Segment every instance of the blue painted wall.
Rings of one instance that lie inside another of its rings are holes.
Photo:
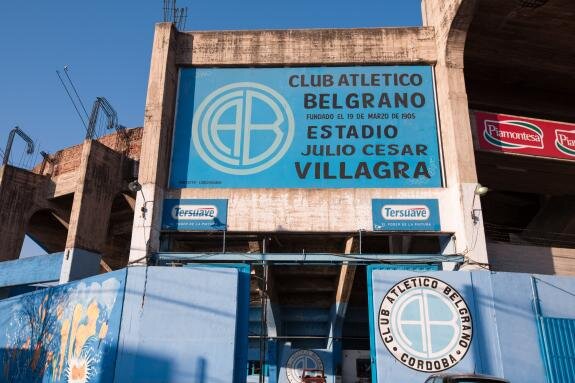
[[[376,382],[419,381],[423,382],[429,374],[413,370],[398,362],[385,347],[377,328],[377,312],[384,296],[393,285],[406,278],[421,275],[428,275],[446,282],[455,288],[465,299],[471,311],[473,319],[473,338],[470,349],[462,360],[446,372],[474,372],[504,377],[512,382],[533,383],[545,382],[545,371],[538,337],[536,316],[533,307],[533,297],[531,285],[531,275],[514,273],[466,272],[414,272],[379,270],[373,266],[368,269],[368,280],[372,287],[370,298],[370,331],[375,349],[372,354],[376,361]],[[575,278],[546,276],[535,276],[538,281],[538,287],[543,315],[564,318],[575,318]]]
[[[36,256],[10,261],[6,261],[2,262],[2,267],[0,267],[0,287],[5,287],[32,284],[59,280],[61,271],[64,253],[56,253],[54,254]]]
[[[240,284],[245,282],[240,268],[227,267],[175,268],[169,267],[129,268],[116,371],[115,382],[194,382],[198,383],[217,382],[237,382],[241,375],[245,381],[246,366],[245,357],[236,353],[236,345],[242,344],[242,352],[247,354],[247,301],[250,290],[239,289]],[[234,362],[241,359],[241,368]],[[244,302],[238,306],[238,301]]]
[[[249,266],[213,266],[196,268],[140,267],[121,270],[0,301],[0,382],[88,382],[92,383],[125,382],[246,382],[248,309],[249,303]]]

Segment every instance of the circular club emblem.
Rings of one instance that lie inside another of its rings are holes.
[[[248,175],[258,173],[270,167],[282,158],[289,148],[294,138],[295,124],[292,110],[286,100],[275,90],[256,82],[241,82],[227,85],[217,89],[206,97],[197,108],[192,125],[192,140],[197,153],[210,167],[225,173],[235,175]]]
[[[467,304],[460,294],[452,287],[439,279],[423,276],[419,276],[405,279],[393,286],[383,298],[378,315],[379,331],[384,344],[391,354],[399,361],[412,369],[424,372],[437,372],[449,369],[458,363],[466,354],[471,344],[473,330],[471,314]]]
[[[287,376],[289,383],[302,383],[302,374],[304,369],[323,370],[323,364],[320,357],[316,353],[312,351],[306,350],[300,350],[293,353],[289,358],[286,365]]]

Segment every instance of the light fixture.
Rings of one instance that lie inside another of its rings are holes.
[[[474,195],[481,196],[485,195],[489,190],[488,188],[478,183],[476,186],[474,191]],[[475,200],[475,197],[474,198]]]
[[[142,185],[136,180],[132,180],[128,185],[128,189],[133,192],[136,193],[142,189]]]
[[[141,208],[142,216],[142,218],[146,219],[146,214],[148,210],[146,206],[149,202],[150,203],[154,201],[146,201],[145,195],[144,194],[142,190],[142,185],[136,180],[132,180],[128,185],[128,189],[136,194],[138,191],[142,194],[142,198],[144,202]]]
[[[478,214],[481,210],[481,209],[474,209],[476,197],[485,195],[489,190],[488,188],[478,183],[475,188],[474,193],[474,195],[471,208],[471,217],[474,225],[475,225],[479,222],[480,218]]]

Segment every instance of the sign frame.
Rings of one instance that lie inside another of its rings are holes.
[[[416,231],[441,232],[441,225],[439,204],[437,199],[372,199],[372,219],[374,231],[391,231],[395,232],[408,231]]]
[[[161,228],[162,231],[227,231],[227,221],[228,199],[164,199]]]
[[[178,90],[174,123],[169,183],[169,188],[436,188],[444,187],[444,171],[434,72],[431,65],[407,66],[389,65],[385,66],[364,66],[264,68],[179,68]],[[279,154],[260,168],[230,169],[221,161],[232,161],[217,150],[227,147],[220,141],[212,141],[219,131],[233,128],[212,122],[222,103],[209,107],[209,101],[219,98],[219,92],[232,92],[231,85],[239,86],[243,92],[264,93],[257,97],[277,100],[278,109],[287,103],[295,112],[295,117],[285,114],[285,121],[294,119],[295,133],[286,135],[289,148],[278,149]],[[369,101],[374,94],[404,94],[410,96],[421,94],[425,101],[420,110],[414,107],[388,108],[384,114],[381,108],[370,109],[369,115],[364,108],[331,110],[331,120],[322,118],[307,120],[324,109],[308,109],[304,117],[301,107],[302,95],[311,95],[310,103],[320,107],[321,92],[331,92],[331,101],[323,100],[334,108],[340,107],[345,95],[355,92]],[[363,85],[352,88],[320,87],[303,89],[301,84],[295,85],[295,72],[305,76],[331,76],[336,81],[347,75],[362,75]],[[417,87],[398,84],[370,88],[366,79],[375,76],[381,72],[385,75],[412,76],[423,78]],[[366,132],[377,131],[377,135],[390,126],[394,127],[398,132],[375,139],[359,134],[359,139],[355,135],[365,127]],[[221,73],[224,80],[214,79],[216,85],[202,92],[196,90],[203,78],[216,77]],[[337,126],[346,126],[345,138],[334,139]],[[272,89],[269,85],[274,82],[283,84],[279,91]],[[367,118],[371,115],[389,115],[385,119]],[[322,135],[324,126],[331,126],[330,134]],[[256,81],[260,81],[258,90],[252,88]],[[233,78],[236,83],[225,82],[225,78]],[[296,87],[285,90],[288,82]],[[279,80],[273,76],[285,76]]]

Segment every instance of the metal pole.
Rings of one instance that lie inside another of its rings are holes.
[[[538,333],[539,333],[541,350],[544,363],[545,367],[545,371],[546,381],[549,383],[555,383],[551,375],[551,368],[549,358],[549,348],[548,341],[545,329],[545,324],[543,319],[539,295],[537,285],[537,281],[535,277],[531,275],[531,282],[533,301],[533,308],[535,313]]]
[[[268,294],[267,296],[268,285],[267,281],[268,277],[268,267],[267,262],[264,262],[263,267],[263,278],[262,289],[260,292],[262,299],[262,306],[260,336],[260,366],[259,383],[265,383],[265,356],[267,341],[267,306]]]

